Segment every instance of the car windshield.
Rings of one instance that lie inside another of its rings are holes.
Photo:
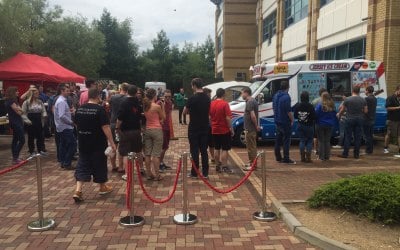
[[[255,82],[250,85],[251,93],[254,94],[260,87],[264,82],[265,81],[257,81]],[[243,98],[240,95],[240,97],[235,100],[239,102],[244,102]]]

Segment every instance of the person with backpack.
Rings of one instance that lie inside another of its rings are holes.
[[[300,138],[300,142],[299,146],[300,148],[301,162],[311,163],[312,162],[311,158],[311,154],[313,145],[314,131],[315,117],[316,119],[314,107],[309,101],[309,94],[306,90],[300,94],[300,103],[297,104],[294,109],[295,110],[294,115],[298,122],[298,133]]]

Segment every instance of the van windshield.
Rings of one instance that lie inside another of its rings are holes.
[[[250,85],[251,93],[254,94],[261,86],[265,81],[257,81],[255,82]],[[244,102],[243,98],[240,96],[236,101],[240,102]]]

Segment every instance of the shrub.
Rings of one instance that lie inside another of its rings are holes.
[[[338,181],[324,185],[314,192],[314,193],[307,201],[309,207],[313,208],[328,207],[345,209],[356,214],[363,215],[374,221],[380,221],[386,224],[400,223],[400,174],[381,173],[369,174],[350,178],[342,179]]]

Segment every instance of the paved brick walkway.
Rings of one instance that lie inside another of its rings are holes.
[[[333,156],[330,161],[326,162],[319,161],[315,158],[313,164],[304,164],[299,162],[300,158],[298,150],[298,146],[295,141],[291,148],[291,158],[297,161],[297,165],[288,165],[275,162],[272,142],[258,148],[260,150],[266,150],[267,154],[267,186],[272,195],[279,200],[305,200],[312,194],[315,189],[324,184],[341,178],[358,175],[366,173],[386,171],[393,172],[400,172],[400,159],[395,157],[391,154],[383,154],[383,150],[381,146],[376,146],[374,155],[363,155],[357,160],[351,158],[343,159]],[[243,161],[247,161],[247,154],[245,148],[235,148],[234,151]],[[342,150],[331,150],[334,155],[340,154]],[[261,171],[257,171],[256,174],[261,179]]]
[[[190,211],[199,216],[199,222],[192,226],[177,226],[172,221],[172,216],[182,211],[180,183],[176,195],[168,204],[156,205],[145,199],[141,191],[137,192],[135,203],[137,215],[144,215],[146,222],[144,226],[131,229],[118,226],[120,217],[128,215],[125,206],[125,184],[117,174],[110,174],[110,182],[114,188],[114,192],[104,197],[98,195],[97,185],[89,184],[84,187],[85,202],[77,206],[71,198],[74,188],[73,172],[60,170],[54,162],[54,142],[47,141],[47,146],[51,155],[44,160],[43,183],[45,216],[56,219],[57,227],[49,232],[33,233],[26,231],[27,222],[37,219],[35,168],[33,162],[16,171],[0,177],[0,219],[2,227],[0,229],[0,249],[176,249],[307,249],[314,249],[313,247],[300,241],[292,235],[281,221],[263,223],[252,220],[252,213],[258,210],[256,191],[248,184],[229,194],[223,196],[212,192],[199,180],[189,180]],[[182,139],[171,142],[171,149],[168,154],[167,163],[175,168],[181,152],[189,149],[186,138],[186,126],[176,127],[176,136]],[[145,182],[146,186],[151,194],[159,198],[168,196],[175,174],[171,170],[160,183]],[[216,185],[226,187],[234,185],[243,175],[240,171],[232,175],[219,175],[213,170],[210,175],[210,181]],[[0,137],[0,170],[10,165],[9,144],[10,138]]]

